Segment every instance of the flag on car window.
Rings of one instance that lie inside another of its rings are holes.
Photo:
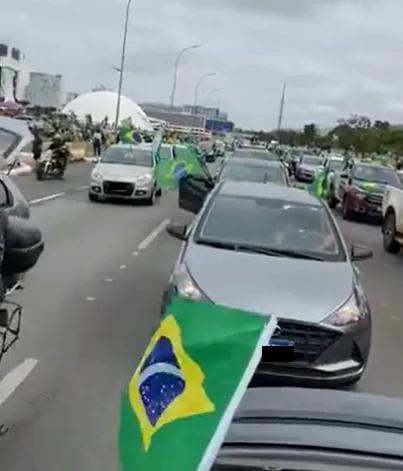
[[[212,465],[236,410],[260,360],[262,346],[267,345],[276,327],[275,317],[266,317],[205,302],[176,299],[171,304],[153,335],[135,372],[122,396],[119,435],[119,456],[122,471],[158,471],[169,468],[178,471],[209,471]]]
[[[158,187],[162,189],[176,189],[178,186],[181,179],[188,175],[192,175],[196,176],[201,175],[205,175],[205,171],[197,155],[191,151],[187,146],[176,146],[175,153],[176,151],[176,158],[169,160],[158,160],[156,171]]]

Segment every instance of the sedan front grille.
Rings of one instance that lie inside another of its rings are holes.
[[[117,196],[130,196],[133,194],[134,190],[134,183],[118,182],[108,181],[104,181],[103,184],[104,195]]]
[[[285,340],[294,344],[294,351],[295,359],[294,363],[302,365],[308,365],[312,363],[329,347],[342,335],[339,332],[316,325],[281,319],[277,321],[279,329],[273,335],[273,339]]]

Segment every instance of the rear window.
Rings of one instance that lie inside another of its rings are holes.
[[[221,176],[221,179],[233,181],[245,181],[261,183],[271,182],[272,183],[286,184],[285,172],[279,167],[270,167],[263,165],[250,165],[238,163],[229,163],[224,166]]]
[[[195,241],[222,242],[251,245],[268,249],[287,250],[299,252],[314,256],[318,256],[327,261],[346,261],[346,256],[342,244],[332,222],[323,206],[292,203],[277,199],[258,198],[226,196],[222,195],[215,198],[211,204],[206,216],[201,220],[195,234]]]
[[[152,153],[151,149],[139,148],[135,146],[131,147],[127,146],[115,147],[110,147],[106,150],[101,159],[102,163],[123,165],[127,165],[148,167],[152,167],[153,163]]]
[[[314,156],[303,156],[301,162],[303,164],[314,166],[320,166],[322,163],[322,159],[318,157]]]

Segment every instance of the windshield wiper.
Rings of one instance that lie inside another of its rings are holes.
[[[324,258],[321,257],[292,250],[285,249],[267,248],[256,246],[242,245],[238,245],[235,250],[246,251],[254,253],[262,254],[270,256],[280,256],[292,258],[304,259],[309,260],[324,261]]]
[[[261,254],[269,256],[285,257],[310,260],[323,261],[325,260],[321,257],[308,254],[292,250],[270,248],[266,248],[258,246],[225,242],[205,240],[196,241],[198,244],[205,245],[216,248],[227,250],[248,252],[252,253]]]

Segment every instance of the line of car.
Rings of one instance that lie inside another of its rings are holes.
[[[281,162],[272,162],[270,156],[258,165],[255,152],[249,154],[251,164],[249,169],[245,150],[226,160],[215,178],[188,176],[179,183],[179,207],[196,216],[189,226],[172,222],[167,228],[168,234],[182,241],[182,248],[163,295],[161,313],[174,295],[206,300],[266,315],[275,314],[279,320],[279,328],[271,341],[274,346],[287,344],[294,347],[295,361],[291,364],[260,364],[252,384],[258,385],[275,383],[325,387],[352,384],[359,380],[366,367],[371,345],[371,313],[368,301],[353,263],[370,258],[373,252],[367,247],[356,245],[348,248],[333,216],[325,201],[290,185],[288,179],[262,178],[262,174],[278,175],[280,171],[287,175],[287,170]],[[256,177],[256,167],[260,167],[260,178]]]

